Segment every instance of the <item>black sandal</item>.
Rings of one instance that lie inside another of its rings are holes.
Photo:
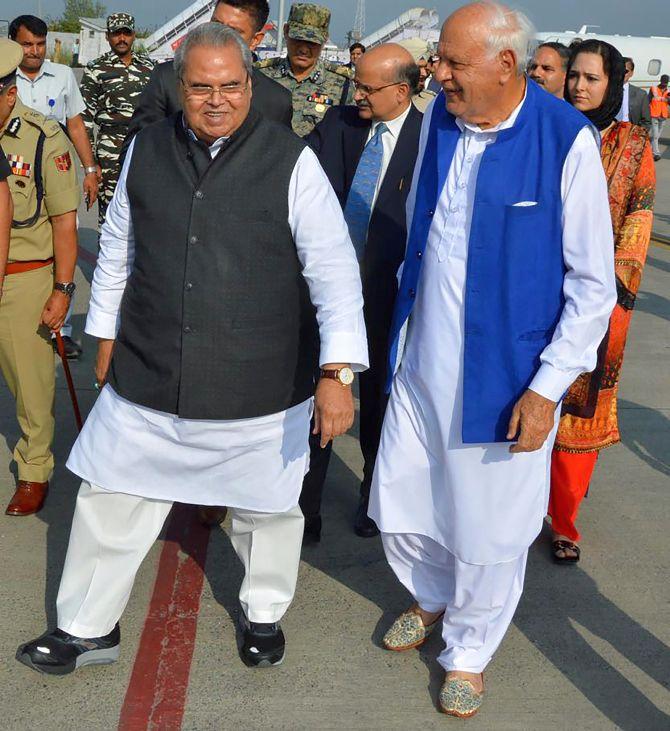
[[[561,564],[574,564],[579,562],[581,550],[577,544],[567,540],[555,540],[552,542],[553,552],[553,558],[556,563]],[[565,555],[568,550],[577,554],[573,556]],[[561,556],[557,555],[560,550],[565,554]]]

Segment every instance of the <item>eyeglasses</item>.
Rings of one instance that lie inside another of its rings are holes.
[[[380,91],[387,88],[405,83],[406,82],[394,82],[380,87],[374,88],[360,83],[355,80],[352,82],[355,90],[366,97],[379,92]]]
[[[225,98],[230,99],[239,99],[244,95],[248,88],[249,82],[249,76],[244,83],[235,82],[218,86],[214,86],[199,84],[191,84],[181,79],[181,82],[185,89],[188,95],[194,98],[203,100],[212,98],[216,92]]]

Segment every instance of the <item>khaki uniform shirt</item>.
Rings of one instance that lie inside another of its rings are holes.
[[[308,134],[323,118],[328,109],[332,106],[342,104],[353,104],[354,84],[348,83],[353,77],[353,71],[346,67],[319,60],[309,77],[301,81],[296,80],[287,58],[274,58],[259,62],[255,65],[265,74],[291,91],[293,99],[293,119],[292,126],[295,133],[302,137]]]
[[[14,206],[14,223],[11,233],[8,262],[48,259],[54,255],[52,227],[49,218],[78,209],[80,197],[77,176],[73,161],[75,157],[69,140],[56,121],[48,119],[18,101],[6,124],[0,131],[0,143],[13,172],[8,180]],[[43,200],[38,201],[38,192],[35,178],[37,145],[42,131],[45,136],[44,141],[41,176],[43,187]],[[35,216],[39,202],[39,212],[34,223],[27,227],[16,227],[17,222],[27,221]]]

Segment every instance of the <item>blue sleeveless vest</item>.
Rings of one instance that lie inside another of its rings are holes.
[[[527,97],[513,127],[499,132],[496,141],[486,149],[479,168],[468,249],[467,275],[464,302],[464,378],[462,442],[466,443],[506,442],[506,433],[513,406],[527,388],[540,366],[540,355],[551,341],[565,304],[562,291],[565,272],[562,249],[562,210],[561,181],[564,162],[579,132],[590,122],[570,105],[553,97],[528,79]],[[444,187],[461,132],[440,94],[434,105],[425,153],[418,182],[416,202],[390,335],[390,368],[387,386],[389,390],[395,367],[401,355],[400,342],[415,300],[426,243],[439,197]],[[536,206],[513,206],[521,201],[536,201]]]

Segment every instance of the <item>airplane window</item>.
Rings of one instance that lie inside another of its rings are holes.
[[[659,75],[662,67],[662,62],[658,59],[651,59],[648,65],[648,74],[651,76],[655,76]]]

